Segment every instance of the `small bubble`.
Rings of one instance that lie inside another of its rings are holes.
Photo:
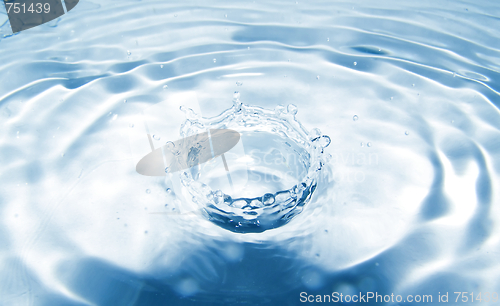
[[[160,68],[163,68],[164,67],[163,63],[161,66],[160,64]]]
[[[168,89],[168,85],[164,85],[163,88],[164,89]]]
[[[327,42],[331,41],[329,40],[331,39],[327,38]]]
[[[146,189],[146,193],[149,194],[151,194],[151,190],[150,189]]]
[[[357,64],[357,62],[356,62],[353,63],[355,67]]]
[[[166,188],[166,192],[167,194],[171,194],[172,193],[172,189],[170,188]]]
[[[381,48],[379,48],[378,51],[381,52]]]
[[[214,57],[213,62],[216,63],[216,59]]]
[[[409,135],[409,131],[405,131],[405,135]]]
[[[128,49],[127,51],[127,55],[130,56],[131,54],[131,53]]]
[[[226,18],[229,16],[226,14],[223,16]]]
[[[319,74],[318,76],[317,74],[316,79],[318,79],[319,81],[320,77]]]
[[[372,145],[371,142],[368,142],[367,145],[369,147],[373,146]]]
[[[415,84],[412,84],[412,87],[415,87]]]
[[[123,103],[127,103],[127,101],[128,100],[124,99]]]
[[[353,121],[357,121],[359,119],[357,115],[354,115],[353,117]]]
[[[362,143],[361,141],[360,146],[363,147],[364,145],[363,141]]]
[[[164,205],[166,206],[164,207],[168,207],[168,203]]]
[[[326,233],[328,233],[328,230],[326,229],[323,231]]]
[[[390,100],[393,100],[393,97],[390,97]]]
[[[242,82],[238,82],[237,80],[236,84],[237,86],[241,86],[244,84]]]
[[[153,140],[154,139],[158,141],[162,138],[158,135],[154,134],[153,136]]]
[[[297,106],[293,104],[289,104],[287,107],[288,114],[289,113],[293,115],[296,115],[298,111],[298,110]]]

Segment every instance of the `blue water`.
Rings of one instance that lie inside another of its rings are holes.
[[[73,10],[52,22],[12,35],[3,6],[0,11],[0,305],[300,305],[302,291],[308,296],[376,292],[380,295],[432,295],[433,302],[381,302],[388,305],[441,305],[437,295],[449,294],[449,305],[473,305],[469,295],[482,293],[482,302],[475,300],[474,305],[495,305],[492,293],[500,293],[500,26],[500,5],[494,1],[344,1],[193,1],[175,2],[149,1],[81,1]],[[192,209],[174,178],[141,176],[134,170],[138,161],[151,150],[146,133],[151,133],[154,148],[179,138],[179,131],[184,115],[178,106],[187,105],[206,117],[215,116],[232,106],[233,92],[239,91],[242,103],[273,109],[278,105],[297,105],[297,118],[306,129],[318,128],[332,139],[325,151],[332,156],[310,201],[289,223],[260,233],[238,233],[223,228]],[[467,292],[468,302],[456,302],[456,292]]]

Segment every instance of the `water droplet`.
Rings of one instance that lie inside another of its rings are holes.
[[[390,97],[390,100],[393,100],[393,97]]]
[[[250,50],[250,47],[247,47],[248,50]]]
[[[19,131],[17,131],[17,137],[19,140]]]
[[[213,62],[216,63],[216,59],[214,57]]]
[[[151,190],[150,189],[146,189],[146,193],[149,194],[151,194]]]
[[[274,203],[275,202],[275,198],[273,194],[269,193],[265,194],[262,198],[262,203],[266,205],[269,205]]]
[[[298,1],[296,1],[295,4],[298,4]]]
[[[327,40],[328,43],[330,41],[328,37]]]
[[[456,73],[454,71],[453,76],[454,77],[456,77]]]
[[[221,190],[217,190],[215,194],[217,197],[222,197],[223,195],[222,191]]]
[[[168,89],[168,85],[163,85],[163,89]]]
[[[233,95],[233,101],[239,101],[240,95],[241,94],[237,91],[235,91]]]
[[[405,131],[405,135],[409,135],[409,131]]]
[[[369,147],[373,146],[372,145],[371,142],[368,142],[367,145]]]
[[[318,76],[317,74],[316,79],[318,79],[319,81],[320,77],[319,74]]]
[[[132,128],[134,127],[134,124],[130,124],[129,127]]]
[[[328,146],[331,142],[331,140],[329,136],[325,135],[322,136],[316,139],[316,141],[320,146],[324,148]]]
[[[130,56],[131,55],[131,51],[127,50],[127,55]]]
[[[166,188],[166,192],[167,194],[171,194],[172,193],[172,189],[170,188]]]
[[[362,148],[364,146],[363,142],[361,142],[360,145]]]
[[[415,87],[415,84],[412,84],[412,87]]]
[[[168,203],[164,205],[166,206],[164,207],[168,207]]]
[[[288,113],[289,113],[295,116],[297,114],[298,110],[297,106],[293,104],[289,104],[287,107],[287,109]]]
[[[355,67],[357,64],[357,62],[356,62],[353,63]]]
[[[237,86],[241,86],[244,84],[242,82],[238,82],[237,80],[236,84]]]
[[[127,103],[127,101],[128,100],[124,99],[123,103]]]
[[[143,232],[146,234],[148,234],[148,231]]]
[[[177,17],[179,15],[175,14],[174,13],[174,17]]]
[[[310,131],[309,136],[312,139],[314,139],[318,137],[321,135],[321,130],[317,128],[314,128]]]
[[[154,139],[158,141],[162,138],[158,135],[154,134],[153,136],[153,140]]]
[[[173,151],[175,147],[175,144],[173,142],[169,141],[167,142],[166,143],[167,150],[168,149],[171,151]]]
[[[160,64],[160,68],[163,68],[164,67],[163,63],[161,66]]]
[[[354,115],[353,117],[353,121],[357,121],[359,119],[357,115]]]
[[[223,16],[226,18],[229,16],[226,14]]]
[[[323,231],[326,233],[328,233],[328,230],[326,229]]]
[[[165,173],[168,173],[169,169],[169,167],[166,167],[165,169]]]

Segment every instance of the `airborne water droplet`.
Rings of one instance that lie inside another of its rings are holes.
[[[318,79],[319,81],[320,77],[319,74],[318,76],[317,74],[316,79]]]
[[[164,89],[168,89],[168,85],[164,85],[163,88]]]
[[[356,115],[353,116],[353,121],[357,121],[358,120],[358,116]]]
[[[149,194],[151,193],[151,190],[150,189],[146,189],[146,193]]]
[[[160,68],[163,68],[164,66],[165,65],[160,65]]]
[[[244,84],[241,82],[237,81],[236,84],[237,86],[241,86]]]
[[[409,131],[405,131],[405,135],[409,135]]]
[[[171,194],[172,193],[172,189],[170,188],[166,188],[166,192],[167,194]]]
[[[214,57],[213,62],[216,63],[216,59]]]
[[[131,55],[131,51],[127,50],[127,55],[130,56]]]
[[[367,145],[369,147],[373,146],[372,145],[371,142],[368,142]]]
[[[158,141],[162,138],[158,135],[154,134],[153,136],[153,140],[154,139]]]
[[[357,64],[357,62],[356,62],[353,63],[355,67]]]

